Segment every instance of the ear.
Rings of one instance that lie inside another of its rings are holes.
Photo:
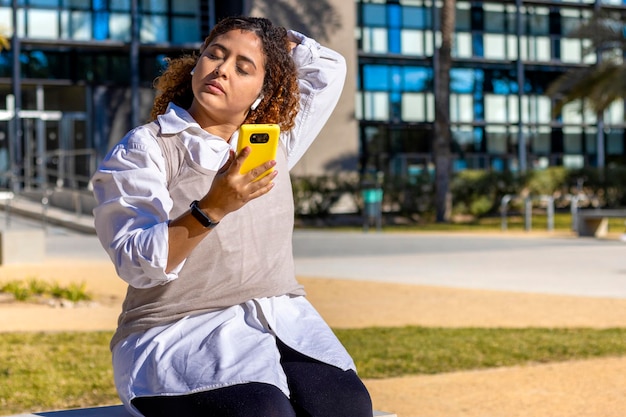
[[[250,108],[252,111],[256,110],[256,109],[262,100],[263,100],[264,96],[261,94],[252,104]]]

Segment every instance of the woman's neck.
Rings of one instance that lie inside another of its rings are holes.
[[[189,113],[200,126],[204,130],[211,134],[219,137],[228,142],[243,120],[239,121],[219,120],[204,112],[199,111],[192,105],[188,110]]]

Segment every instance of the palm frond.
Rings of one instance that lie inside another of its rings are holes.
[[[626,65],[609,61],[595,65],[571,70],[559,77],[548,87],[546,94],[557,101],[553,109],[553,116],[559,114],[565,104],[577,100],[584,99],[587,106],[595,112],[605,111],[615,100],[626,97]]]
[[[607,109],[615,101],[626,98],[626,83],[624,80],[626,76],[626,66],[622,65],[606,64],[593,80],[594,85],[590,93],[587,97],[588,106],[595,112],[601,112]]]
[[[626,27],[626,17],[620,13],[611,11],[601,10],[595,14],[567,36],[567,37],[591,40],[591,45],[584,51],[587,53],[599,50],[626,49],[626,38],[623,33]]]
[[[3,36],[0,36],[0,52],[4,50],[10,50],[11,45],[10,44],[9,40]]]
[[[546,94],[554,99],[556,103],[553,108],[553,116],[558,115],[566,104],[576,100],[584,100],[586,106],[597,113],[606,110],[615,100],[626,98],[626,65],[623,54],[626,49],[626,16],[621,12],[602,9],[567,36],[571,37],[590,40],[590,45],[582,52],[586,55],[590,53],[600,53],[601,59],[599,63],[590,66],[573,69],[560,76],[548,86]]]

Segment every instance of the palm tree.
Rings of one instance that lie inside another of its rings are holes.
[[[565,73],[554,81],[545,92],[556,101],[553,111],[554,115],[559,114],[565,104],[578,100],[584,99],[585,105],[597,114],[602,114],[611,104],[617,100],[626,98],[626,65],[623,54],[626,50],[626,39],[624,35],[626,28],[626,18],[623,14],[600,9],[593,17],[579,27],[571,36],[591,40],[590,46],[585,50],[585,54],[596,53],[598,57],[597,62],[590,66],[573,69]]]
[[[0,53],[4,50],[9,50],[10,48],[10,42],[8,38],[6,37],[5,33],[5,27],[1,26],[0,27]]]
[[[435,114],[433,147],[435,163],[435,198],[436,222],[449,222],[451,215],[451,194],[449,189],[451,173],[451,147],[452,137],[450,127],[450,71],[452,63],[451,53],[455,26],[455,14],[456,0],[444,0],[440,17],[440,27],[442,40],[435,56]]]

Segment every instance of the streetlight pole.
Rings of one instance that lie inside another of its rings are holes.
[[[131,107],[130,111],[131,115],[131,127],[139,126],[139,115],[140,108],[139,85],[140,76],[139,59],[139,46],[140,42],[139,35],[139,15],[138,0],[131,0],[131,34],[130,55],[131,89]]]
[[[597,157],[596,164],[597,168],[602,169],[605,167],[605,146],[604,123],[604,116],[603,112],[598,112],[596,115],[597,122],[596,143],[596,147]],[[594,7],[594,12],[597,13],[601,8],[601,0],[595,0]],[[596,50],[596,61],[598,65],[602,60],[602,50]]]
[[[20,115],[22,105],[21,84],[21,70],[20,57],[21,53],[20,42],[18,34],[18,21],[17,16],[18,4],[18,0],[12,0],[12,17],[13,33],[11,41],[12,55],[12,90],[14,98],[13,101],[13,116],[11,133],[9,137],[8,146],[10,165],[10,171],[12,187],[16,193],[21,189],[19,180],[22,161],[22,129]]]
[[[527,161],[526,142],[523,130],[523,123],[522,119],[523,115],[523,106],[524,78],[524,70],[522,58],[522,46],[521,39],[523,31],[522,22],[522,0],[516,0],[516,33],[517,55],[516,68],[518,92],[518,124],[517,122],[518,130],[517,134],[518,144],[518,149],[519,169],[520,173],[525,173],[527,169]]]

